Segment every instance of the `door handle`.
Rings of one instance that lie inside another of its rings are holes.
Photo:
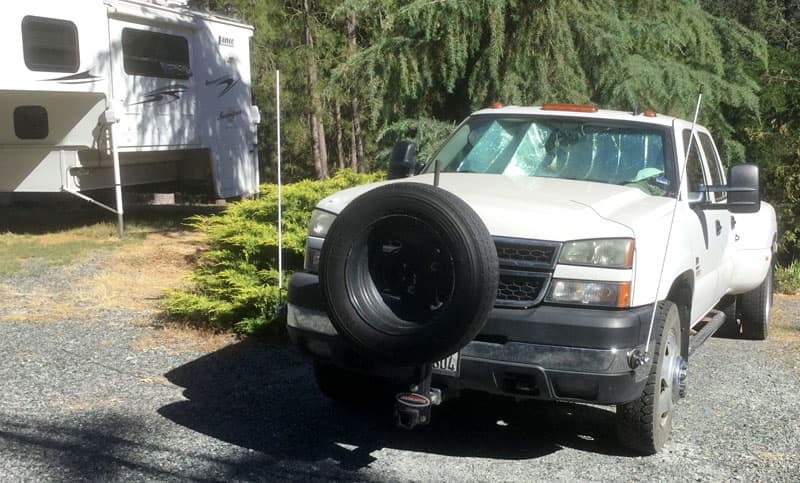
[[[736,223],[735,215],[730,217],[731,228],[732,230],[735,229],[737,221]]]
[[[722,231],[722,225],[719,220],[715,220],[716,235],[717,233],[718,237],[721,233]]]

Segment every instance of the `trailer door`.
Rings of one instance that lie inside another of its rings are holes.
[[[181,149],[196,147],[199,143],[195,122],[197,108],[196,91],[196,76],[192,69],[192,47],[194,30],[176,23],[174,28],[168,25],[150,25],[126,19],[109,18],[112,64],[112,87],[114,100],[123,104],[124,110],[119,131],[121,135],[117,146],[126,151]]]
[[[252,34],[252,29],[217,21],[202,21],[203,27],[198,30],[196,39],[198,64],[203,66],[202,74],[198,71],[197,79],[201,118],[199,123],[203,145],[210,148],[215,188],[218,196],[225,198],[257,193],[259,179],[256,131],[259,115],[252,105],[252,94],[250,86],[249,41]]]

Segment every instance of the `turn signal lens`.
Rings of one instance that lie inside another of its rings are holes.
[[[613,282],[572,280],[554,279],[547,298],[548,302],[582,305],[587,305],[624,308],[630,306],[631,282]]]
[[[550,103],[542,105],[541,110],[548,110],[567,111],[574,112],[593,113],[599,111],[595,106],[591,105],[565,104],[563,103]]]

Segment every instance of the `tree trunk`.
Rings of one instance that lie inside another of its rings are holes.
[[[359,118],[360,114],[360,101],[358,93],[356,73],[352,72],[351,99],[352,120],[351,139],[351,167],[353,171],[358,171],[359,162],[363,166],[365,156],[363,145],[363,140]],[[356,20],[355,13],[351,10],[348,14],[346,20],[346,26],[348,38],[348,45],[351,56],[357,51],[356,29]]]
[[[338,169],[344,169],[346,165],[345,162],[345,157],[343,135],[342,122],[341,107],[338,101],[335,106],[335,129],[337,153]]]
[[[303,0],[305,44],[307,48],[307,83],[310,106],[310,120],[314,160],[315,169],[318,179],[323,180],[328,179],[328,164],[324,125],[322,113],[322,102],[316,88],[317,78],[317,70],[316,57],[310,21],[310,0]]]

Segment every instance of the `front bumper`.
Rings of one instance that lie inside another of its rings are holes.
[[[606,310],[545,305],[525,310],[494,308],[480,334],[460,351],[460,371],[458,377],[434,375],[434,384],[452,392],[467,389],[531,398],[557,400],[573,400],[605,404],[615,404],[631,401],[641,395],[650,367],[649,363],[632,370],[629,363],[631,351],[644,350],[653,306],[624,310]],[[325,312],[316,275],[298,272],[290,280],[288,298],[288,331],[295,343],[314,357],[346,367],[398,378],[413,377],[414,368],[378,366],[355,353],[337,333]]]

